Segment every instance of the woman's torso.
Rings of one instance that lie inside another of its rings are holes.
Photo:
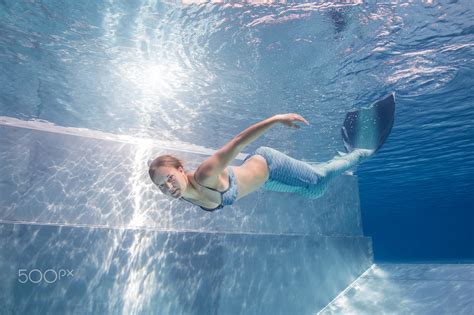
[[[234,173],[237,192],[237,200],[258,189],[268,178],[268,169],[265,161],[262,156],[255,155],[240,166],[230,166],[231,170]],[[221,192],[227,191],[229,188],[229,172],[228,168],[225,168],[218,177],[217,183],[218,184],[206,187],[200,183],[196,182],[194,186],[198,192],[199,196],[199,205],[210,209],[218,207],[222,201],[222,196]],[[193,171],[192,177],[195,181]]]

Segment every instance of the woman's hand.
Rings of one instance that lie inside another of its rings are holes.
[[[293,113],[290,113],[286,114],[280,114],[273,116],[276,121],[293,128],[300,128],[300,126],[294,123],[297,121],[305,123],[307,125],[309,125],[309,122],[301,116],[297,114]]]

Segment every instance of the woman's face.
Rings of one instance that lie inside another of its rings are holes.
[[[173,167],[168,167],[162,166],[155,171],[154,182],[156,184],[163,194],[173,198],[179,198],[182,196],[182,192],[186,189],[187,186],[186,175],[183,168],[181,167],[177,169]]]

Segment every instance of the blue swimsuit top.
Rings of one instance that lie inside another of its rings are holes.
[[[214,211],[223,208],[224,206],[233,204],[236,199],[238,194],[238,188],[235,175],[232,167],[227,167],[228,172],[229,184],[228,188],[224,191],[219,191],[216,189],[206,186],[202,185],[197,181],[195,177],[195,172],[194,175],[194,181],[201,186],[216,192],[220,193],[221,197],[221,203],[215,208],[206,208],[202,206],[198,205],[193,202],[182,197],[182,199],[200,207],[202,209],[206,211]]]

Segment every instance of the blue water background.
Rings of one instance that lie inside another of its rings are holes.
[[[26,119],[40,119],[64,126],[80,127],[135,136],[188,142],[213,148],[220,147],[247,126],[277,113],[298,112],[313,124],[298,130],[277,127],[244,150],[249,152],[261,145],[271,146],[297,158],[312,161],[325,161],[342,148],[339,130],[346,111],[367,105],[392,91],[397,95],[396,121],[390,137],[379,154],[357,170],[365,234],[373,236],[376,261],[474,261],[474,180],[474,128],[473,79],[474,15],[471,1],[378,2],[372,1],[340,4],[327,2],[273,4],[231,3],[182,3],[171,1],[35,1],[29,2],[1,1],[0,9],[0,115]]]

